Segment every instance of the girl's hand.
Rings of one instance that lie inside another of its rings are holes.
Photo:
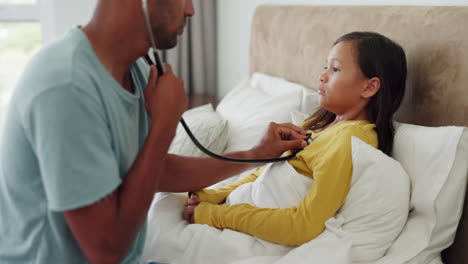
[[[199,196],[195,193],[191,193],[189,199],[187,201],[187,205],[189,205],[190,207],[190,205],[194,206],[198,205],[200,201],[199,200]]]
[[[196,205],[189,205],[184,209],[183,213],[183,217],[185,220],[191,224],[194,224],[194,218],[195,210],[198,204]]]

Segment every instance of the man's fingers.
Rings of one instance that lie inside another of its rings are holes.
[[[281,124],[281,125],[289,128],[300,134],[304,134],[303,135],[307,134],[307,131],[304,129],[291,123],[285,123]]]
[[[283,145],[284,143],[285,148],[292,150],[296,150],[304,148],[308,145],[307,144],[304,140],[292,140],[290,141],[284,141]]]
[[[173,70],[171,65],[169,64],[164,64],[166,74],[167,73],[173,73]]]
[[[298,132],[297,130],[282,126],[280,126],[279,128],[278,126],[279,136],[284,140],[301,140],[305,139],[306,136],[300,131]]]
[[[146,105],[150,97],[154,87],[155,83],[156,83],[158,74],[156,69],[155,66],[151,66],[150,68],[150,72],[148,80],[148,84],[144,91],[145,103],[146,107],[148,107],[148,105]]]
[[[156,82],[158,78],[158,72],[155,66],[153,65],[151,66],[150,67],[150,73],[148,82],[151,84],[157,83]]]

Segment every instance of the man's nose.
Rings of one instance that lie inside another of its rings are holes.
[[[190,17],[194,16],[195,14],[194,6],[193,5],[193,1],[191,0],[187,0],[185,10],[185,16]]]

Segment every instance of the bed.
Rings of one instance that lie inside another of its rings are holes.
[[[396,240],[377,261],[369,262],[360,262],[348,257],[334,263],[463,263],[468,261],[466,246],[468,242],[468,205],[464,203],[468,170],[468,133],[466,129],[468,125],[468,73],[468,40],[465,33],[468,14],[468,7],[418,6],[289,6],[265,5],[257,8],[252,25],[250,56],[250,78],[243,81],[221,101],[216,111],[209,105],[186,112],[186,118],[209,148],[217,152],[241,150],[252,146],[262,129],[260,122],[267,120],[279,122],[293,121],[298,113],[311,113],[319,76],[331,45],[337,37],[352,31],[374,31],[384,34],[402,45],[406,52],[408,64],[407,91],[402,105],[396,116],[397,131],[393,157],[400,162],[411,178],[411,206],[407,223]],[[155,199],[149,215],[149,231],[144,256],[144,260],[155,259],[162,262],[185,263],[165,258],[156,259],[162,254],[169,255],[168,251],[160,250],[161,242],[157,242],[153,237],[166,231],[162,228],[155,227],[161,224],[157,218],[168,213],[168,229],[187,228],[176,211],[180,212],[183,207],[184,194],[159,194]],[[188,153],[195,156],[200,154],[188,141],[179,129],[171,149],[172,153]],[[284,256],[263,254],[237,260],[231,263],[288,263]],[[185,237],[189,240],[200,231],[193,227],[188,227],[188,231],[176,231],[166,234],[165,244],[172,243],[176,238]],[[251,90],[257,86],[259,94],[270,93],[271,98],[262,102],[257,101],[256,109],[247,108],[257,99]],[[179,248],[172,248],[174,255],[187,254],[183,244],[178,244]],[[311,248],[309,263],[323,263]],[[208,256],[198,255],[200,263],[213,263]],[[156,208],[166,200],[170,206]],[[238,234],[227,234],[232,238]]]

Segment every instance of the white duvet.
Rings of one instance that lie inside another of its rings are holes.
[[[324,232],[314,239],[298,247],[289,247],[268,242],[246,234],[227,229],[219,230],[207,225],[189,224],[181,217],[187,198],[186,194],[162,193],[157,194],[150,209],[148,221],[148,231],[142,261],[153,260],[164,263],[205,263],[238,263],[313,263],[354,264],[374,263],[382,257],[401,231],[407,219],[409,207],[409,179],[399,163],[358,139],[352,138],[353,174],[351,187],[344,204],[335,217],[330,218],[326,223]],[[260,207],[283,208],[298,205],[313,183],[311,179],[299,174],[286,162],[268,166],[255,182],[242,185],[229,195],[226,202],[230,204],[247,203]]]
[[[342,222],[334,217],[327,222],[325,232],[315,239],[297,248],[277,244],[265,241],[246,234],[227,229],[221,230],[206,225],[188,224],[182,218],[182,212],[187,198],[186,194],[178,194],[160,193],[155,198],[150,211],[146,244],[143,256],[143,261],[152,260],[165,263],[315,263],[350,263],[350,252],[351,242],[340,229]],[[244,184],[232,192],[226,200],[227,204],[249,203],[258,207],[273,208],[287,208],[298,205],[306,194],[313,180],[297,173],[287,162],[275,164],[269,164],[262,174],[255,182]]]

